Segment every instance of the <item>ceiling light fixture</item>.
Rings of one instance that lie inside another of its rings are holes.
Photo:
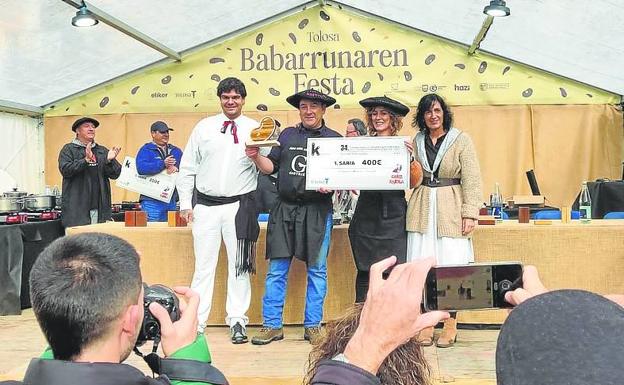
[[[484,8],[483,13],[495,17],[505,17],[510,15],[510,9],[506,6],[506,2],[502,0],[491,0],[489,5]]]
[[[72,25],[76,27],[89,27],[98,24],[97,18],[89,11],[83,1],[82,5],[75,15],[72,19]]]

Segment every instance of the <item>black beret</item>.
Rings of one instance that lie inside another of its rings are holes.
[[[533,297],[522,303],[513,310],[501,328],[496,348],[496,375],[498,385],[566,384],[566,385],[611,384],[622,383],[624,375],[623,359],[624,355],[624,308],[602,296],[579,290],[557,290]]]
[[[287,97],[286,101],[291,105],[298,109],[299,108],[299,104],[302,99],[306,99],[323,103],[327,107],[332,105],[336,103],[336,99],[330,96],[313,89],[308,89]]]
[[[402,117],[407,115],[410,109],[405,105],[397,101],[392,99],[385,96],[380,97],[370,97],[362,100],[358,103],[363,107],[367,108],[380,107],[378,106],[384,107],[391,111],[397,115]]]
[[[84,123],[91,122],[96,128],[99,126],[99,122],[96,120],[92,118],[88,117],[84,117],[77,119],[72,125],[72,131],[74,131],[75,132],[78,127]]]

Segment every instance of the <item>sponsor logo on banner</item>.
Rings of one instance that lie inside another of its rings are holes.
[[[193,98],[193,100],[196,96],[197,91],[195,90],[189,90],[191,91],[177,92],[175,93],[175,97],[178,98]]]
[[[422,92],[427,93],[431,92],[432,93],[439,92],[445,89],[447,87],[443,85],[433,84],[422,84],[421,87]]]
[[[480,83],[479,87],[481,91],[494,90],[505,90],[509,88],[511,84],[507,83]]]

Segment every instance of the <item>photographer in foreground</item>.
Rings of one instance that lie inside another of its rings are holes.
[[[197,310],[200,296],[188,288],[182,287],[174,289],[181,297],[179,304],[181,315],[178,321],[172,323],[168,311],[157,302],[149,303],[149,311],[159,321],[162,349],[166,358],[157,360],[160,377],[151,379],[135,368],[122,363],[133,350],[144,319],[144,292],[139,264],[139,256],[133,246],[118,237],[97,233],[86,233],[57,239],[43,251],[32,268],[30,279],[32,305],[36,318],[51,348],[41,358],[32,360],[25,374],[24,383],[31,385],[53,385],[92,384],[104,385],[163,384],[228,384],[223,375],[208,363],[212,360],[203,334],[197,335]]]

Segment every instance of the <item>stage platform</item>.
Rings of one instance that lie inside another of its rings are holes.
[[[285,339],[265,346],[257,346],[249,344],[234,345],[229,342],[229,331],[227,327],[215,326],[206,328],[205,334],[209,343],[214,365],[224,372],[231,385],[301,385],[309,352],[311,348],[310,344],[302,338],[303,326],[286,326],[285,331]],[[424,348],[426,357],[431,366],[432,374],[436,384],[449,383],[456,385],[495,385],[495,372],[494,361],[495,347],[498,331],[486,331],[460,330],[457,343],[453,348],[443,349],[432,347]],[[5,316],[0,318],[0,380],[21,380],[31,358],[39,356],[46,346],[45,340],[38,327],[32,309],[28,309],[18,316]],[[147,366],[139,357],[132,355],[126,362],[139,368],[149,374]],[[258,327],[249,327],[250,336],[257,331]]]
[[[581,224],[577,221],[567,224],[555,221],[548,225],[520,224],[516,221],[510,220],[494,226],[477,226],[473,238],[476,262],[499,261],[516,261],[537,266],[544,284],[550,289],[571,288],[585,289],[599,293],[624,293],[624,220],[594,220],[589,224]],[[190,227],[167,227],[166,223],[149,223],[147,227],[125,227],[123,223],[107,223],[95,225],[67,228],[67,234],[97,231],[117,235],[131,242],[141,252],[141,266],[144,280],[149,283],[162,283],[168,285],[190,285],[194,268],[193,245]],[[328,293],[325,305],[324,320],[336,318],[354,301],[354,285],[355,269],[347,232],[347,225],[334,226],[328,264]],[[301,324],[303,320],[303,310],[306,282],[305,267],[304,263],[293,263],[290,273],[287,300],[284,311],[284,322],[288,324]],[[267,263],[264,258],[266,229],[263,225],[258,243],[257,262],[257,274],[252,277],[252,298],[249,312],[250,324],[261,324],[261,307]],[[226,258],[225,249],[222,245],[218,263],[213,305],[208,324],[223,325],[225,316]],[[506,316],[506,311],[459,312],[459,323],[500,324]]]

